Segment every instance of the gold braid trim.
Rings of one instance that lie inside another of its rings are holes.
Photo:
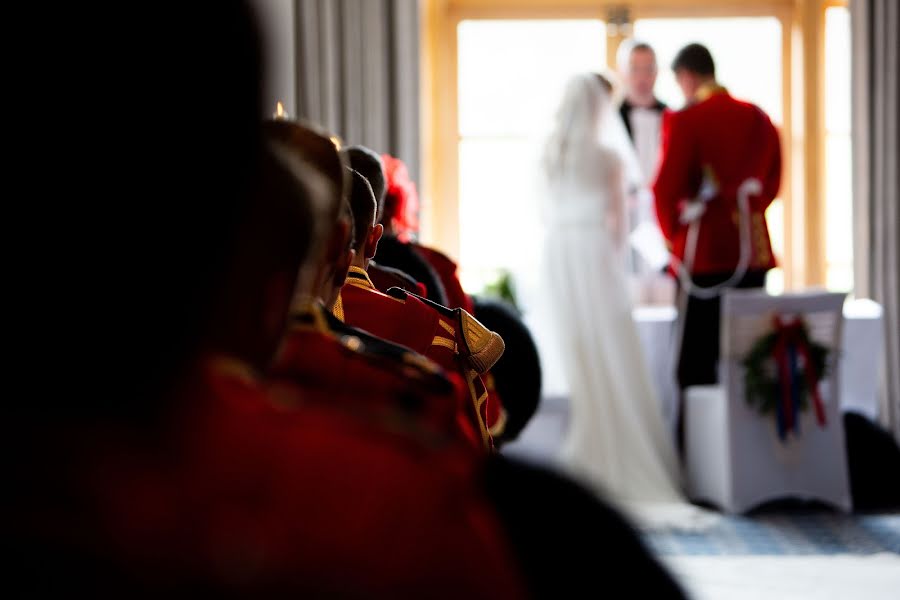
[[[457,346],[454,340],[447,338],[439,336],[435,336],[432,342],[432,346],[439,346],[447,348],[454,352],[458,351],[457,350]]]

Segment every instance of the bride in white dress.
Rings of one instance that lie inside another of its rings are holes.
[[[546,226],[544,278],[549,295],[549,315],[569,386],[571,402],[571,423],[561,456],[565,468],[646,524],[645,511],[650,505],[689,508],[680,491],[680,476],[671,436],[664,426],[660,405],[647,371],[633,317],[623,259],[628,231],[625,204],[625,165],[622,144],[600,142],[625,134],[611,129],[622,124],[616,121],[608,94],[595,74],[584,74],[570,81],[558,112],[555,127],[546,144],[543,157],[543,220]]]

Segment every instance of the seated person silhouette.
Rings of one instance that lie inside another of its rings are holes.
[[[503,351],[503,340],[485,328],[465,311],[453,311],[396,288],[385,294],[377,290],[367,275],[368,262],[375,253],[382,234],[382,226],[375,223],[376,202],[368,181],[356,171],[351,170],[352,179],[351,206],[356,225],[354,244],[355,256],[339,301],[335,308],[335,314],[346,323],[407,347],[434,360],[448,371],[459,373],[469,388],[471,401],[468,411],[483,446],[489,449],[492,445],[492,426],[501,422],[498,417],[503,407],[489,407],[487,390],[481,377],[497,360]]]
[[[425,259],[439,277],[442,286],[455,301],[450,307],[461,307],[472,313],[481,321],[497,332],[506,340],[506,334],[517,340],[515,344],[507,343],[504,355],[483,379],[489,392],[489,403],[504,408],[506,420],[499,435],[499,427],[495,429],[494,443],[498,445],[514,441],[537,410],[541,387],[541,371],[535,345],[530,333],[516,313],[500,302],[476,298],[465,294],[457,276],[457,265],[441,253],[412,242],[398,242],[412,253]],[[391,203],[386,217],[383,198],[386,184],[381,157],[373,151],[361,146],[353,146],[346,151],[353,167],[369,181],[378,204],[376,220],[382,225],[395,223],[394,212],[404,212],[410,196],[415,193],[402,162],[389,157],[385,158],[391,165]],[[373,272],[372,266],[375,262],[370,262],[367,271],[374,285],[383,293],[388,289],[380,284]],[[385,239],[383,235],[375,255],[379,256]]]
[[[384,226],[385,232],[379,245],[376,264],[401,270],[425,287],[425,294],[420,294],[441,305],[456,308],[464,305],[452,303],[449,299],[440,275],[411,242],[411,231],[418,228],[417,219],[418,201],[414,185],[409,178],[404,164],[386,155],[382,157],[368,148],[357,146],[348,151],[352,167],[363,175],[370,184],[377,203],[376,221]]]
[[[115,212],[65,223],[71,235],[54,239],[44,248],[62,258],[53,283],[26,292],[55,301],[55,313],[39,301],[20,317],[34,323],[47,320],[67,335],[65,359],[41,362],[34,395],[11,418],[11,441],[19,454],[9,482],[15,490],[8,506],[16,516],[4,535],[12,578],[8,585],[37,596],[85,593],[98,597],[178,594],[261,597],[281,594],[355,597],[420,596],[438,591],[449,596],[526,595],[495,514],[475,484],[437,470],[427,454],[411,454],[394,430],[315,405],[302,408],[302,418],[288,418],[270,402],[262,372],[284,325],[296,275],[312,245],[310,209],[316,194],[308,173],[281,150],[259,144],[259,59],[251,16],[243,2],[217,2],[214,20],[207,7],[180,7],[177,21],[167,8],[140,7],[124,41],[116,30],[116,64],[83,62],[118,85],[134,83],[118,70],[121,60],[143,59],[152,47],[154,69],[139,73],[135,103],[142,116],[133,128],[119,119],[93,121],[93,145],[59,154],[82,178],[64,180],[69,195],[109,201]],[[220,97],[208,119],[185,118],[184,97]],[[95,41],[112,41],[107,22],[99,20],[75,28]],[[57,283],[80,282],[70,290],[66,328],[60,326]],[[163,33],[168,45],[162,52],[154,41]],[[40,158],[46,170],[53,152]],[[94,92],[96,106],[109,105]],[[68,137],[56,135],[61,150]]]
[[[378,205],[376,221],[380,223],[384,202],[385,178],[380,156],[372,150],[364,146],[357,145],[346,148],[344,152],[349,162],[349,166],[360,173],[370,183]],[[399,287],[424,297],[428,297],[428,291],[426,285],[417,281],[410,275],[401,269],[380,264],[371,259],[368,266],[367,271],[377,289],[384,292],[391,287]],[[418,268],[427,270],[427,265],[417,260]],[[428,273],[428,278],[433,275]]]
[[[435,363],[411,350],[345,324],[325,309],[325,299],[335,295],[346,278],[347,264],[356,258],[354,239],[371,232],[358,232],[349,206],[340,190],[345,183],[343,170],[323,169],[318,172],[327,181],[325,201],[331,203],[332,209],[318,211],[332,222],[319,229],[327,248],[325,253],[313,256],[303,270],[319,274],[296,289],[290,327],[269,372],[278,380],[272,390],[282,406],[300,406],[309,399],[296,395],[296,387],[313,387],[324,394],[327,403],[396,423],[446,444],[479,438],[467,415],[468,398],[467,387],[458,375],[447,373]],[[283,120],[266,123],[267,132],[272,139],[286,142],[297,157],[309,160],[310,164],[333,165],[341,160],[329,134]],[[323,160],[319,154],[329,155],[332,160]]]

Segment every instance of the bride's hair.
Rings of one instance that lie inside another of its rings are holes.
[[[544,146],[542,163],[546,176],[552,179],[558,177],[569,169],[586,148],[598,144],[601,119],[610,102],[610,96],[595,73],[586,73],[575,76],[567,83],[562,101],[556,113],[554,127]]]

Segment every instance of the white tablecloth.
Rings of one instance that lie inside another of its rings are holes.
[[[884,340],[881,306],[870,300],[853,300],[845,303],[844,310],[845,321],[840,368],[841,403],[844,410],[852,409],[874,419],[878,409],[877,394]],[[649,369],[659,396],[664,417],[673,431],[677,414],[677,387],[675,379],[675,351],[673,341],[676,310],[672,307],[639,307],[634,310],[634,317]],[[547,348],[541,347],[541,356],[544,375],[544,397],[551,402],[558,402],[567,396],[568,390],[559,360]]]

